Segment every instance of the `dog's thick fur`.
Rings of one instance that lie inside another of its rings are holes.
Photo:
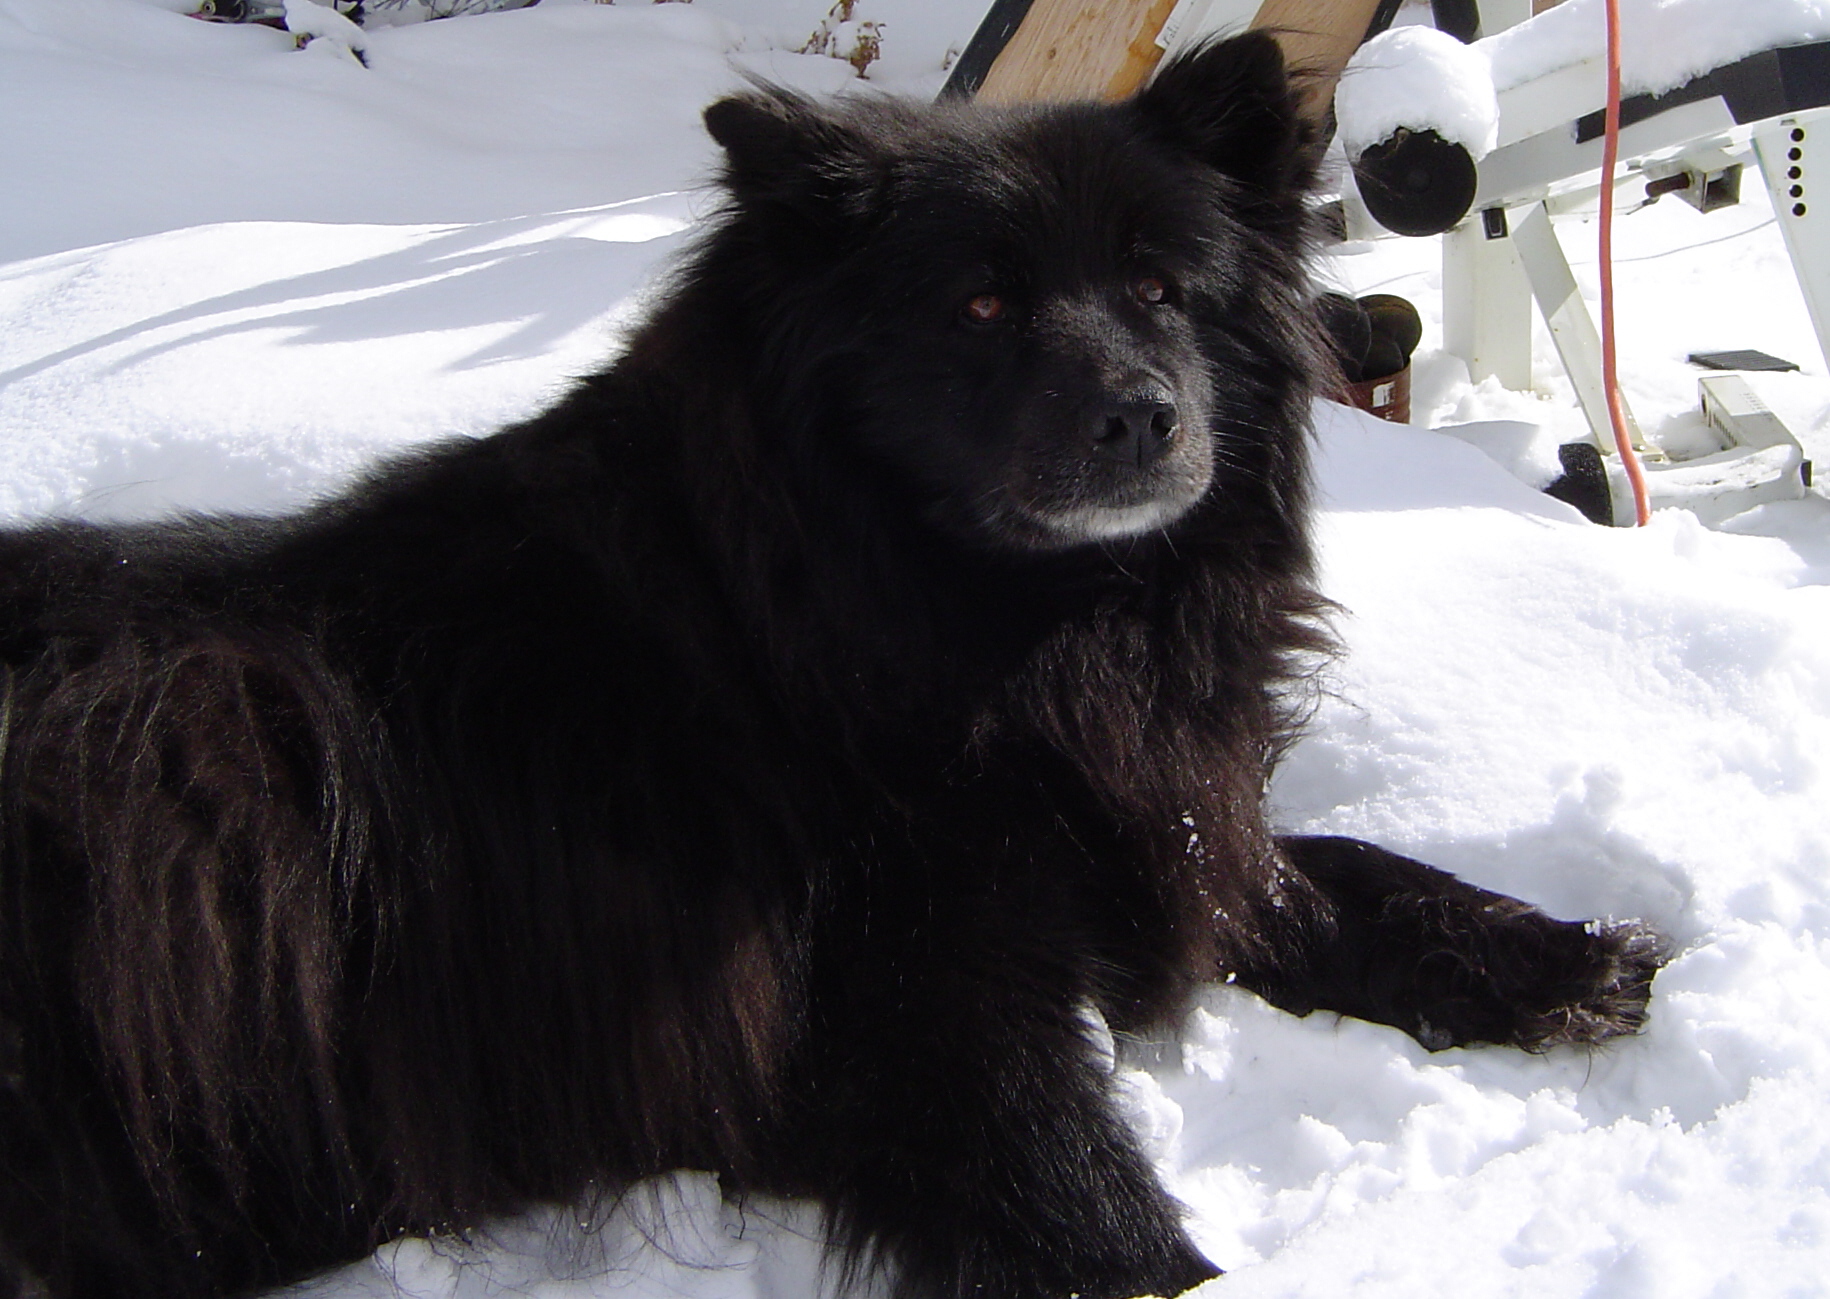
[[[1591,1042],[1638,1026],[1656,954],[1639,929],[1584,929],[1349,840],[1274,840],[1259,809],[1270,762],[1291,732],[1282,694],[1323,640],[1305,530],[1305,420],[1316,367],[1302,263],[1309,154],[1273,42],[1245,36],[1177,62],[1131,103],[1000,110],[856,102],[830,109],[763,89],[712,106],[730,203],[619,361],[528,424],[407,459],[303,516],[112,529],[56,523],[0,538],[0,1294],[181,1299],[288,1281],[407,1232],[448,1232],[534,1203],[603,1194],[670,1167],[716,1169],[727,1189],[819,1197],[841,1261],[880,1264],[902,1297],[1171,1295],[1211,1275],[1117,1113],[1085,1028],[1088,1003],[1124,1032],[1166,1021],[1198,982],[1229,976],[1298,1013],[1321,1007],[1403,1026],[1427,1044]]]

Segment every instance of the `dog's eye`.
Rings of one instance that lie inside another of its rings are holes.
[[[984,325],[994,324],[1003,320],[1007,313],[1007,306],[1003,298],[995,294],[985,293],[974,296],[962,306],[962,315],[970,323]]]
[[[1140,279],[1134,287],[1134,293],[1138,301],[1147,305],[1159,305],[1168,301],[1170,296],[1169,286],[1161,278],[1148,276]]]

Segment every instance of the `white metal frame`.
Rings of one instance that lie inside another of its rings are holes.
[[[1822,142],[1830,130],[1830,109],[1820,109],[1763,122],[1752,134],[1751,143],[1826,362],[1830,364],[1830,173],[1816,174],[1811,164],[1813,154],[1822,155]]]
[[[1571,124],[1605,104],[1605,73],[1599,58],[1562,67],[1501,95],[1498,146],[1480,162],[1471,216],[1443,237],[1444,345],[1467,364],[1471,377],[1525,391],[1532,378],[1531,306],[1534,298],[1598,446],[1611,455],[1613,440],[1600,364],[1600,340],[1552,224],[1558,215],[1592,211],[1602,202],[1633,204],[1651,181],[1673,176],[1720,177],[1756,168],[1763,177],[1825,360],[1830,364],[1830,173],[1818,177],[1811,162],[1830,126],[1830,107],[1739,125],[1720,97],[1679,105],[1622,129],[1616,183],[1603,194],[1600,138],[1578,142]],[[1683,505],[1710,523],[1757,503],[1803,495],[1811,472],[1795,439],[1738,376],[1712,376],[1699,383],[1705,420],[1721,434],[1721,450],[1675,464],[1646,443],[1628,411],[1629,436],[1646,461],[1654,504]],[[1483,28],[1496,31],[1518,16],[1518,0],[1483,5]]]

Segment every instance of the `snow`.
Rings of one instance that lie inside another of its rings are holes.
[[[1751,1297],[1830,1295],[1830,509],[1822,493],[1758,508],[1712,530],[1673,510],[1637,531],[1596,528],[1532,489],[1582,419],[1542,337],[1532,393],[1476,384],[1442,351],[1436,241],[1352,245],[1321,268],[1344,289],[1404,293],[1425,317],[1412,394],[1417,425],[1458,425],[1453,436],[1322,410],[1320,548],[1347,651],[1323,680],[1314,724],[1272,789],[1281,825],[1369,837],[1570,916],[1643,916],[1674,941],[1645,1036],[1595,1052],[1424,1051],[1397,1031],[1323,1016],[1294,1020],[1227,986],[1210,990],[1176,1042],[1122,1044],[1113,1084],[1224,1277],[1212,1296]],[[149,517],[185,505],[280,510],[327,490],[385,450],[432,437],[479,433],[535,409],[612,350],[657,271],[708,207],[712,148],[696,124],[702,104],[758,70],[815,92],[933,91],[979,17],[980,1],[859,0],[853,23],[880,22],[885,53],[862,84],[843,61],[796,53],[829,14],[821,0],[571,3],[367,31],[366,69],[328,42],[183,19],[172,0],[0,0],[0,486],[0,516]],[[722,1202],[709,1175],[682,1171],[608,1208],[545,1208],[459,1244],[404,1241],[310,1289],[315,1298],[773,1299],[817,1290],[817,1218],[808,1205]],[[1623,220],[1618,231],[1622,369],[1641,425],[1672,445],[1697,433],[1695,349],[1757,346],[1804,367],[1753,381],[1821,465],[1830,463],[1830,382],[1760,185],[1742,206],[1704,216],[1670,199]],[[1628,34],[1644,66],[1683,64],[1691,37],[1633,35],[1658,4],[1628,0]],[[1726,5],[1737,31],[1801,30],[1810,3]],[[1593,226],[1570,220],[1561,231],[1584,293],[1594,295]]]
[[[1734,4],[1718,0],[1619,0],[1622,93],[1663,93],[1702,73],[1774,46],[1830,37],[1830,0],[1757,0]],[[1603,0],[1566,0],[1533,20],[1477,42],[1492,62],[1496,87],[1503,91],[1561,66],[1602,55],[1605,46]]]
[[[1338,141],[1351,159],[1390,137],[1399,129],[1433,130],[1447,141],[1462,145],[1477,162],[1491,152],[1498,140],[1499,111],[1490,62],[1480,49],[1430,27],[1407,25],[1394,27],[1362,45],[1352,56],[1337,87],[1335,102],[1339,126]]]
[[[286,30],[305,40],[325,39],[358,55],[366,48],[366,36],[361,26],[316,0],[284,0],[284,19]]]

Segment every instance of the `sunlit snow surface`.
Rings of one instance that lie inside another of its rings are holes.
[[[1396,1031],[1319,1016],[1298,1022],[1226,987],[1210,992],[1179,1041],[1125,1051],[1116,1085],[1204,1246],[1230,1272],[1214,1295],[1719,1299],[1830,1295],[1830,500],[1771,505],[1711,532],[1672,512],[1638,532],[1593,528],[1526,486],[1582,423],[1543,347],[1535,396],[1476,386],[1441,352],[1435,244],[1387,242],[1329,258],[1322,274],[1346,288],[1405,293],[1426,317],[1414,399],[1420,424],[1490,423],[1459,438],[1322,412],[1320,543],[1347,653],[1321,681],[1313,735],[1294,751],[1272,793],[1282,825],[1372,837],[1569,916],[1642,916],[1675,942],[1645,1037],[1597,1053],[1425,1052]],[[367,70],[323,41],[297,53],[280,32],[189,22],[175,0],[0,0],[0,515],[139,518],[181,508],[285,509],[326,490],[392,447],[490,428],[533,410],[612,351],[653,276],[715,201],[703,186],[716,160],[696,112],[751,71],[817,91],[863,90],[844,63],[790,53],[827,8],[800,0],[570,4],[369,32]],[[815,1284],[817,1219],[804,1205],[723,1205],[705,1174],[681,1174],[610,1204],[541,1212],[458,1245],[406,1242],[314,1289],[317,1296],[791,1299]],[[1619,225],[1623,371],[1641,424],[1674,442],[1696,429],[1693,350],[1754,346],[1801,362],[1803,373],[1757,377],[1758,392],[1830,466],[1830,383],[1772,221],[1749,182],[1747,205],[1704,217],[1669,200]],[[861,0],[859,17],[884,21],[879,87],[931,93],[983,5]],[[1592,226],[1562,232],[1584,289],[1593,292]]]

